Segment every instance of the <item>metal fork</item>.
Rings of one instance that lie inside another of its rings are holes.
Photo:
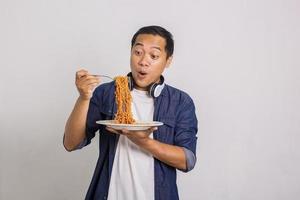
[[[105,75],[104,75],[95,74],[91,76],[100,77],[104,77],[109,79],[114,80],[112,77]]]

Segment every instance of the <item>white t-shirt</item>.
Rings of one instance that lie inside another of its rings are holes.
[[[145,151],[135,144],[125,136],[120,135],[117,147],[113,165],[110,183],[108,196],[108,200],[154,200],[154,161],[153,156],[149,153]],[[132,99],[132,111],[134,119],[141,121],[152,121],[154,112],[154,99],[148,95],[146,91],[142,91],[134,89],[131,91]],[[149,136],[152,138],[152,134]]]

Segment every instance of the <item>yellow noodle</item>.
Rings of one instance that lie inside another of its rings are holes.
[[[115,87],[116,85],[115,93],[117,108],[117,112],[114,119],[115,120],[119,123],[126,124],[132,124],[136,121],[133,118],[131,108],[131,103],[132,99],[128,85],[128,78],[123,76],[119,76],[115,77]]]

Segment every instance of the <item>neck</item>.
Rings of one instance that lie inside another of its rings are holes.
[[[137,90],[143,91],[147,91],[149,87],[150,86],[146,87],[140,87],[135,85],[134,88]]]

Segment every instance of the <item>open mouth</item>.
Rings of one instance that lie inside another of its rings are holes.
[[[138,76],[141,78],[145,78],[147,75],[147,73],[145,72],[138,72]]]
[[[147,73],[145,72],[139,72],[139,74],[143,75],[147,75]]]

